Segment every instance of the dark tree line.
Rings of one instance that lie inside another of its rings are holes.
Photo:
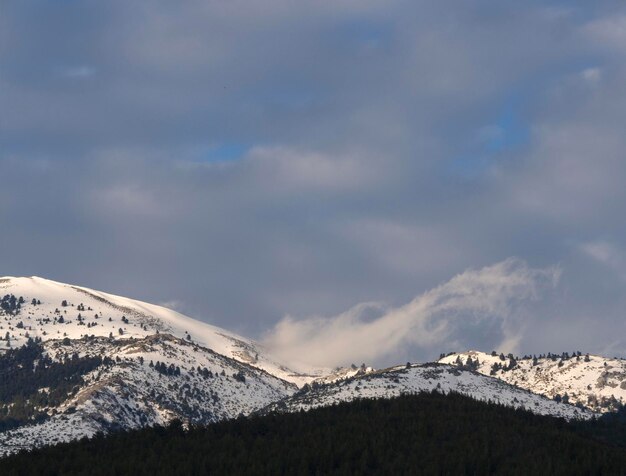
[[[617,420],[570,424],[561,419],[538,416],[529,412],[477,401],[457,394],[424,393],[392,399],[362,400],[304,412],[245,418],[184,430],[180,424],[119,433],[19,454],[0,461],[0,473],[4,475],[194,475],[215,474],[236,475],[395,474],[462,475],[502,474],[509,475],[550,474],[569,475],[626,475],[626,449],[616,445],[625,441],[615,437],[625,424]]]
[[[24,304],[24,298],[20,296],[19,298],[12,294],[7,294],[0,299],[0,307],[5,313],[10,314],[16,315],[20,312],[22,304]]]
[[[180,367],[176,366],[173,364],[168,365],[157,360],[156,364],[152,364],[152,361],[150,365],[152,367],[158,372],[163,375],[170,376],[180,376],[181,372]]]
[[[45,353],[40,339],[30,338],[25,345],[19,348],[9,350],[0,356],[0,431],[34,420],[45,418],[47,416],[38,410],[43,407],[55,406],[66,400],[71,393],[83,382],[82,376],[102,365],[112,365],[113,361],[109,358],[93,357],[81,357],[76,353],[66,354],[60,362],[54,361]],[[39,391],[43,387],[47,391]]]

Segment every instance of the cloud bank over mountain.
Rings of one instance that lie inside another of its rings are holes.
[[[4,275],[40,275],[154,302],[177,302],[182,312],[254,337],[273,327],[272,338],[288,352],[291,344],[348,328],[368,339],[382,326],[389,343],[373,340],[382,350],[358,354],[385,361],[396,345],[398,359],[428,358],[454,346],[488,349],[497,344],[531,352],[583,350],[626,357],[626,223],[622,217],[626,194],[626,135],[625,7],[618,1],[580,2],[410,1],[222,2],[68,2],[4,1],[0,24],[0,216],[3,224],[0,258]],[[473,326],[462,336],[455,330],[465,320],[424,304],[451,276],[481,274],[516,255],[515,269],[561,271],[559,285],[529,301],[526,287],[504,290],[508,304],[479,321],[479,309],[466,301]],[[532,317],[512,318],[519,300],[532,303]],[[365,302],[385,302],[384,307],[353,305]],[[414,325],[433,341],[420,341]]]
[[[311,317],[304,319],[285,318],[265,337],[265,343],[287,361],[302,360],[312,364],[331,366],[347,365],[350,360],[369,362],[380,361],[387,357],[397,358],[398,353],[407,350],[433,353],[444,347],[469,348],[480,338],[487,345],[509,352],[517,352],[525,328],[532,323],[534,316],[528,312],[533,301],[537,301],[540,296],[557,285],[560,274],[559,268],[533,269],[521,260],[508,259],[502,262],[477,270],[468,270],[417,297],[407,304],[395,308],[376,303],[362,303],[335,317]]]

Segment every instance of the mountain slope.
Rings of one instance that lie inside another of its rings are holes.
[[[300,372],[289,369],[271,357],[262,345],[228,331],[188,317],[175,311],[155,305],[82,287],[65,284],[37,277],[2,277],[0,281],[0,295],[12,295],[23,298],[24,302],[16,315],[5,313],[0,324],[0,336],[6,342],[0,342],[0,349],[23,345],[29,337],[40,337],[44,340],[68,338],[75,339],[88,335],[118,338],[142,338],[159,332],[166,333],[191,341],[218,353],[261,369],[287,381],[301,385],[327,373],[327,369],[314,369],[304,366],[299,367]],[[9,341],[5,340],[6,331],[11,335]]]
[[[13,417],[27,416],[25,425],[0,433],[0,455],[19,449],[68,441],[116,429],[127,429],[156,424],[165,424],[174,419],[178,419],[195,424],[205,424],[246,414],[293,393],[296,386],[249,365],[221,355],[203,347],[168,334],[159,334],[140,339],[116,340],[100,337],[78,339],[67,341],[49,341],[40,346],[43,352],[55,362],[67,361],[65,356],[80,355],[79,359],[94,357],[104,360],[102,364],[83,374],[62,399],[39,398],[42,391],[51,394],[57,390],[55,384],[26,395],[18,395],[5,401],[3,407]],[[34,366],[42,365],[36,359]]]
[[[37,278],[1,278],[0,285],[0,376],[8,384],[0,386],[0,456],[19,449],[71,440],[101,432],[167,423],[174,418],[199,425],[248,414],[296,391],[297,385],[324,374],[319,368],[308,374],[292,371],[272,358],[262,346],[252,341],[161,307],[84,288]]]
[[[381,400],[361,400],[309,411],[227,421],[182,432],[178,425],[167,428],[146,428],[39,450],[0,460],[1,475],[69,474],[155,476],[202,474],[250,475],[333,474],[417,474],[458,475],[468,474],[535,475],[622,475],[626,466],[626,449],[600,441],[595,436],[595,422],[577,422],[573,424],[471,399],[457,394],[429,393]],[[601,425],[612,432],[619,428]]]
[[[20,449],[47,445],[120,429],[130,429],[181,420],[186,424],[206,424],[264,411],[308,409],[361,398],[388,397],[437,389],[446,392],[455,391],[479,400],[499,402],[517,408],[523,407],[540,414],[584,419],[592,417],[592,413],[536,395],[493,378],[452,366],[432,364],[396,367],[380,371],[365,366],[331,370],[311,367],[291,362],[286,366],[259,343],[162,307],[78,286],[69,285],[35,277],[27,278],[0,277],[0,457]],[[606,386],[614,385],[612,377],[606,374]]]
[[[459,369],[453,366],[438,364],[423,364],[421,365],[400,366],[359,375],[332,383],[307,385],[295,394],[264,408],[260,413],[267,413],[272,411],[289,412],[304,410],[365,398],[387,398],[400,395],[434,391],[459,393],[481,401],[489,401],[516,408],[525,408],[537,414],[561,417],[568,419],[589,419],[595,415],[591,411],[560,403],[513,386],[494,378],[484,376],[475,372]]]
[[[520,358],[515,359],[496,353],[489,354],[477,351],[470,351],[461,353],[454,353],[439,359],[440,363],[455,365],[467,365],[468,358],[471,359],[470,366],[484,375],[490,375],[511,384],[548,397],[560,399],[564,398],[571,403],[582,405],[594,411],[601,412],[613,411],[626,401],[626,359],[607,358],[595,355],[567,354]]]

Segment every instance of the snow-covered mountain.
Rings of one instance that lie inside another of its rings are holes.
[[[438,362],[474,369],[482,374],[492,376],[508,383],[532,392],[583,406],[597,412],[615,411],[626,399],[626,360],[579,353],[548,354],[537,356],[526,356],[522,358],[492,352],[491,354],[477,351],[470,351],[461,353],[454,353],[441,358]]]
[[[146,337],[158,332],[171,334],[210,349],[222,355],[265,371],[290,382],[300,385],[327,374],[328,369],[316,369],[291,363],[292,370],[271,357],[267,350],[258,343],[225,330],[191,318],[172,310],[159,306],[78,286],[70,285],[36,277],[2,277],[0,281],[0,296],[12,295],[23,300],[16,315],[6,312],[0,323],[0,335],[4,340],[0,345],[0,349],[22,346],[29,338],[41,337],[44,341],[55,339],[78,339],[88,336],[110,337],[115,340]],[[8,331],[10,340],[5,339]]]
[[[578,394],[570,391],[571,385],[596,385],[598,399],[617,386],[623,391],[623,363],[592,356],[588,365],[579,364],[566,380],[562,374],[574,363],[571,359],[559,367],[557,362],[540,359],[541,373],[534,366],[531,372],[501,371],[493,378],[456,366],[456,355],[443,360],[450,365],[431,364],[404,366],[378,371],[366,366],[334,369],[315,368],[295,362],[283,363],[261,344],[220,328],[198,321],[166,308],[86,288],[35,277],[26,278],[0,277],[0,456],[20,449],[66,441],[101,432],[166,423],[174,419],[201,424],[272,409],[297,410],[362,397],[390,397],[403,393],[437,390],[454,391],[483,400],[490,400],[540,413],[571,418],[589,418],[593,413],[515,387],[511,384],[552,397],[554,393],[570,392],[570,402],[577,402]],[[472,354],[479,358],[478,372],[489,374],[495,358],[484,354]],[[550,378],[555,378],[563,388],[550,384]],[[525,368],[531,364],[520,361],[517,366]]]
[[[495,378],[485,376],[473,371],[460,369],[452,365],[430,364],[411,364],[365,373],[361,373],[349,378],[325,384],[315,382],[311,385],[306,385],[295,394],[280,401],[269,405],[261,413],[272,411],[299,411],[362,398],[386,398],[411,393],[429,392],[434,390],[445,393],[453,391],[483,401],[490,401],[517,408],[524,408],[538,414],[562,417],[568,419],[591,419],[595,414],[589,410],[561,403],[516,387]]]
[[[175,418],[192,423],[208,423],[249,413],[293,393],[297,387],[266,372],[170,334],[163,333],[142,338],[110,341],[107,337],[83,338],[64,342],[60,340],[46,342],[43,347],[45,353],[56,362],[67,361],[65,356],[79,354],[78,363],[89,358],[104,359],[103,363],[88,369],[62,399],[45,399],[40,407],[25,407],[37,422],[0,433],[0,454],[24,447],[36,446],[71,440],[115,429],[137,428],[146,425],[165,424]],[[37,392],[52,393],[56,388],[45,386]]]
[[[175,418],[196,423],[206,423],[247,414],[295,392],[298,386],[329,373],[327,369],[309,369],[309,373],[293,371],[276,360],[258,343],[159,306],[40,278],[11,278],[0,278],[0,356],[4,356],[0,372],[0,433],[0,455],[22,448],[69,440],[117,428],[129,428],[167,422]],[[12,391],[11,379],[21,381],[18,391]],[[24,388],[32,390],[23,399]],[[30,372],[19,372],[26,366]]]

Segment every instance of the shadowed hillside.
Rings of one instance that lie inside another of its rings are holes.
[[[597,433],[610,440],[611,432],[621,427],[619,422],[575,423],[478,401],[456,394],[423,393],[394,399],[360,400],[304,412],[238,419],[184,431],[180,424],[120,433],[19,454],[0,461],[0,472],[4,475],[100,475],[287,474],[551,474],[626,474],[626,449],[615,444],[606,444],[592,436]]]

